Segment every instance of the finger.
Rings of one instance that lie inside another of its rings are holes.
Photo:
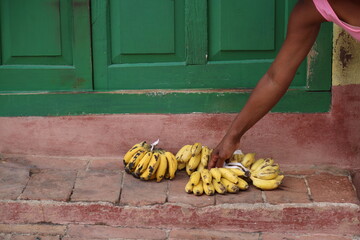
[[[218,160],[219,156],[218,154],[214,153],[212,153],[211,158],[209,162],[208,167],[209,170],[214,167],[215,167],[216,164]]]
[[[225,166],[223,166],[224,164],[225,159],[222,159],[219,157],[216,164],[216,167],[221,168]]]

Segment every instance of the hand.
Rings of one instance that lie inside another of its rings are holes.
[[[208,169],[210,169],[214,167],[223,167],[224,162],[231,157],[233,153],[236,149],[238,144],[239,144],[239,140],[228,135],[227,134],[213,151],[208,165]]]

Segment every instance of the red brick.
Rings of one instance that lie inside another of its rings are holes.
[[[124,167],[122,158],[119,157],[118,159],[108,158],[104,158],[94,159],[90,161],[89,166],[89,170],[104,171],[104,170],[113,171],[120,171],[124,170]]]
[[[13,235],[11,238],[11,240],[60,240],[60,236],[48,236],[32,235]]]
[[[269,203],[275,204],[286,203],[308,203],[312,202],[310,201],[306,186],[305,181],[303,178],[299,178],[295,177],[285,176],[285,177],[282,183],[279,188],[276,189],[271,191],[264,191],[264,192],[266,196],[266,201]]]
[[[131,174],[124,173],[123,181],[124,181],[120,200],[120,204],[130,205],[135,206],[140,206],[165,203],[166,199],[168,180],[164,180],[158,184],[155,180],[149,181],[141,181],[140,179],[134,178]]]
[[[219,231],[195,229],[183,229],[179,230],[172,230],[170,233],[169,238],[170,240],[183,239],[191,239],[212,240],[222,240],[226,239],[237,240],[258,240],[259,238],[259,233],[251,233],[224,231]]]
[[[0,202],[0,222],[3,223],[11,224],[18,223],[33,223],[44,222],[44,218],[42,206],[39,204],[31,204],[24,202]]]
[[[11,168],[0,167],[0,199],[8,199],[15,200],[21,193],[26,185],[29,178],[29,170],[25,169],[21,169]]]
[[[85,169],[87,165],[88,161],[86,158],[76,157],[63,157],[41,156],[8,156],[2,161],[4,165],[10,166],[16,168],[32,168],[47,169],[72,170],[76,170]]]
[[[114,202],[118,201],[121,187],[121,181],[122,173],[110,172],[99,172],[85,171],[81,171],[78,175],[73,192],[71,199],[73,201],[106,201],[116,203]]]
[[[356,239],[352,237],[354,236],[335,235],[325,234],[314,234],[294,233],[293,234],[287,233],[262,233],[262,240],[281,240],[279,239],[288,240],[354,240]]]
[[[250,203],[248,204],[257,203],[261,203],[263,202],[262,198],[262,194],[260,190],[255,188],[254,186],[250,185],[248,190],[242,191],[241,191],[235,194],[223,194],[225,195],[216,194],[216,204],[223,204],[228,203],[232,204],[237,203]]]
[[[165,239],[166,235],[165,231],[158,229],[136,228],[124,228],[104,226],[94,225],[70,225],[67,233],[69,237],[80,238],[78,237],[88,239],[88,238],[97,239],[106,239],[110,238],[121,239]]]
[[[57,235],[61,235],[65,233],[66,227],[67,226],[58,225],[38,224],[0,224],[0,232],[3,233],[13,233],[34,234],[38,234]]]
[[[308,176],[307,179],[313,200],[316,202],[322,202],[345,203],[354,203],[358,204],[359,202],[355,192],[352,184],[347,176],[338,176],[327,174],[318,174],[320,175]]]
[[[309,166],[307,165],[303,166],[296,164],[282,164],[280,167],[281,170],[284,174],[289,175],[311,175],[316,173],[316,171],[315,166]]]
[[[200,207],[208,206],[216,204],[215,203],[215,196],[208,196],[204,194],[201,196],[196,196],[192,194],[189,194],[185,192],[185,186],[189,178],[185,171],[181,171],[179,172],[178,172],[175,178],[169,182],[169,187],[168,202],[171,203],[178,203],[189,204],[193,206]]]
[[[43,170],[36,173],[33,173],[26,188],[24,192],[21,196],[21,199],[42,200],[53,200],[64,201],[68,200],[72,190],[76,176],[76,172],[72,171]]]

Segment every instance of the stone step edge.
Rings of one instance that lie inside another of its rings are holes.
[[[173,204],[167,203],[148,206],[118,206],[110,203],[98,202],[68,202],[25,200],[18,201],[14,200],[1,200],[0,205],[0,223],[9,224],[35,224],[39,223],[62,224],[82,224],[130,227],[185,228],[198,228],[228,231],[263,232],[276,232],[299,231],[319,233],[350,234],[360,234],[360,206],[352,203],[309,203],[303,204],[295,203],[272,205],[267,203],[251,204],[223,204],[214,206],[198,207],[182,204]]]

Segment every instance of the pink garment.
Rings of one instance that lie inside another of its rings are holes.
[[[338,17],[327,0],[313,0],[313,2],[319,12],[327,21],[332,22],[343,28],[346,31],[353,37],[357,40],[360,41],[360,26],[354,26],[347,23],[339,19]]]

